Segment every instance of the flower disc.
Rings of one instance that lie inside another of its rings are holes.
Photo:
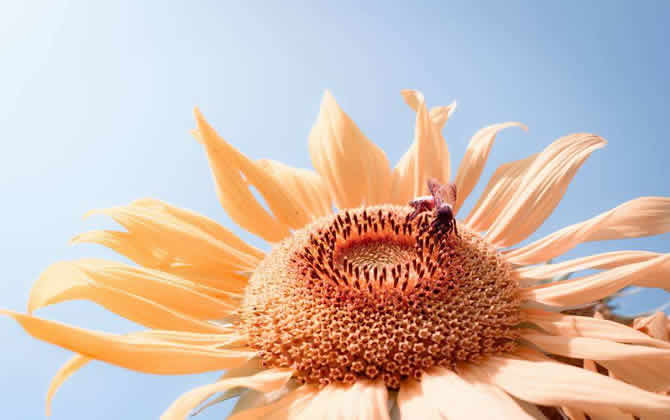
[[[431,231],[433,212],[425,212],[410,220],[411,207],[386,205],[347,210],[315,221],[278,244],[259,266],[249,281],[240,315],[241,322],[253,347],[260,351],[264,365],[270,367],[294,367],[299,380],[310,383],[328,384],[334,382],[352,383],[360,378],[382,378],[389,388],[398,388],[401,381],[408,377],[419,379],[425,370],[436,365],[451,367],[458,361],[475,361],[486,355],[513,350],[518,335],[515,327],[520,321],[518,284],[510,275],[509,267],[494,248],[479,236],[458,224],[458,234]]]

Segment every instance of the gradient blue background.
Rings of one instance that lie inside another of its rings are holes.
[[[477,5],[441,1],[413,7],[402,2],[333,2],[329,5],[291,2],[144,2],[26,1],[0,4],[0,198],[1,307],[23,311],[31,283],[51,262],[88,256],[116,257],[98,246],[70,246],[66,243],[75,233],[114,225],[103,217],[80,218],[89,209],[127,203],[136,198],[151,196],[204,213],[262,247],[261,242],[237,230],[219,207],[203,150],[187,133],[194,125],[191,108],[197,104],[224,137],[252,158],[271,157],[299,167],[311,167],[305,141],[327,87],[368,136],[384,148],[395,163],[411,142],[414,116],[398,94],[402,88],[421,88],[431,106],[458,100],[459,108],[445,129],[455,169],[473,132],[485,125],[512,120],[525,121],[531,131],[509,129],[497,139],[483,177],[464,210],[468,210],[490,174],[501,163],[535,153],[560,136],[579,131],[591,131],[609,139],[608,147],[595,153],[580,170],[558,208],[531,240],[642,195],[669,196],[668,143],[670,2],[625,2],[481,2]],[[55,396],[53,419],[154,419],[182,392],[215,379],[219,374],[173,377],[143,375],[94,362],[73,376]],[[69,354],[64,350],[30,339],[12,320],[0,319],[1,353],[0,405],[4,419],[43,419],[43,400],[50,379]],[[42,310],[40,315],[106,331],[127,332],[140,328],[89,303],[73,302]],[[582,245],[566,258],[621,248],[670,252],[668,234],[652,238]],[[621,310],[628,313],[652,309],[670,300],[662,291],[647,291],[621,300]],[[221,418],[231,406],[224,404],[198,416],[204,419]]]

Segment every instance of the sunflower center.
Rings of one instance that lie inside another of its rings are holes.
[[[293,367],[299,379],[305,382],[324,384],[335,382],[351,383],[360,378],[381,378],[389,388],[398,388],[401,381],[409,377],[419,379],[425,370],[437,365],[449,367],[460,361],[475,361],[487,355],[513,350],[518,333],[514,327],[520,322],[518,286],[510,276],[508,265],[491,245],[459,224],[458,235],[430,230],[433,214],[426,212],[411,220],[408,216],[412,209],[404,206],[377,206],[344,211],[321,219],[298,231],[275,247],[250,278],[241,312],[242,326],[249,336],[250,345],[258,350],[265,367]]]

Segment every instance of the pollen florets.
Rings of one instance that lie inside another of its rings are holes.
[[[298,231],[275,247],[257,269],[249,282],[241,312],[241,322],[249,337],[250,345],[258,350],[264,364],[269,367],[293,367],[299,380],[311,383],[353,382],[359,378],[381,378],[389,388],[398,388],[401,381],[409,377],[419,379],[425,370],[436,365],[451,367],[458,361],[475,361],[486,355],[512,350],[518,335],[515,328],[519,321],[518,285],[510,276],[508,265],[492,247],[477,235],[460,226],[457,235],[430,230],[432,213],[424,213],[410,221],[411,208],[400,206],[377,206],[344,211],[321,219]]]

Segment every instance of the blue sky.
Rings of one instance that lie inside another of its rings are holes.
[[[526,122],[530,132],[511,129],[498,136],[480,184],[463,209],[467,211],[497,165],[535,153],[560,136],[580,131],[595,132],[610,141],[605,149],[597,151],[579,171],[560,206],[531,239],[592,216],[635,197],[647,195],[670,196],[667,127],[670,92],[668,51],[670,4],[662,1],[630,2],[424,2],[418,7],[405,2],[170,2],[23,1],[0,4],[0,166],[2,279],[0,283],[0,306],[23,311],[31,284],[45,267],[59,260],[91,256],[116,258],[112,253],[94,246],[69,246],[68,239],[83,231],[114,226],[102,216],[81,219],[87,210],[125,203],[140,197],[153,197],[209,215],[261,247],[263,243],[235,228],[219,207],[203,150],[187,133],[193,126],[192,109],[196,104],[226,139],[252,158],[270,157],[300,167],[311,167],[305,142],[324,90],[328,88],[371,140],[382,146],[394,163],[411,143],[414,116],[398,94],[402,88],[422,89],[430,106],[458,101],[459,107],[445,129],[454,167],[460,161],[470,136],[484,125],[512,120]],[[171,377],[141,375],[95,362],[73,376],[55,397],[53,419],[155,418],[182,392],[215,379],[217,374]],[[0,320],[2,382],[0,392],[4,419],[42,419],[43,399],[50,380],[69,352],[31,339],[9,320]],[[124,332],[140,329],[90,303],[73,302],[40,311],[43,316],[106,331]],[[670,252],[669,234],[651,238],[582,245],[565,258],[621,248]],[[620,310],[628,313],[652,309],[670,300],[664,292],[649,291],[623,299]],[[224,404],[198,416],[204,419],[221,417],[230,408]]]

